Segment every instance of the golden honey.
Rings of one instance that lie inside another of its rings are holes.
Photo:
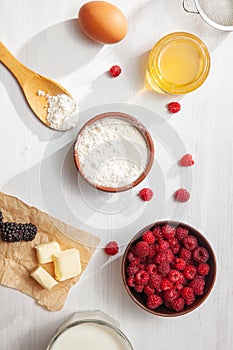
[[[149,84],[153,89],[161,92],[165,92],[173,94],[184,94],[193,91],[203,84],[208,75],[210,66],[210,56],[207,48],[203,42],[197,37],[192,34],[183,32],[176,32],[168,35],[159,40],[159,41],[153,48],[150,53],[148,66],[147,77]]]

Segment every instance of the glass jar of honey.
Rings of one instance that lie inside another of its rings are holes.
[[[171,94],[185,94],[196,89],[204,83],[208,75],[210,67],[210,56],[207,47],[199,38],[192,34],[184,32],[177,32],[167,35],[159,40],[150,53],[147,74],[147,78],[148,82],[153,89],[157,91],[170,93]]]

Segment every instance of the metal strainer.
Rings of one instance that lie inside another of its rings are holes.
[[[191,10],[187,8],[187,0],[183,0],[183,7],[186,12],[199,14],[208,24],[217,29],[224,31],[233,31],[233,0],[191,0],[195,3],[196,10]]]

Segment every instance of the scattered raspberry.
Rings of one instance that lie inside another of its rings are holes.
[[[164,291],[172,288],[173,284],[165,277],[163,278],[162,278],[160,287],[162,287],[160,288]]]
[[[190,235],[186,237],[185,237],[182,242],[183,242],[184,247],[189,250],[193,250],[197,247],[197,243],[198,243],[196,238],[194,236]]]
[[[202,279],[197,278],[195,279],[194,280],[190,282],[189,286],[191,287],[189,288],[192,288],[195,295],[202,295],[204,292],[205,281]]]
[[[181,227],[177,227],[176,230],[176,238],[180,241],[184,238],[188,236],[188,230]]]
[[[178,293],[175,288],[171,288],[171,289],[165,291],[163,295],[164,296],[164,300],[170,302],[171,302],[177,298],[178,297]]]
[[[185,248],[181,248],[181,250],[179,252],[179,257],[187,261],[188,260],[190,259],[192,255],[191,251]]]
[[[210,270],[210,266],[206,263],[201,263],[203,264],[199,264],[197,268],[198,273],[203,276],[208,275]]]
[[[161,297],[155,294],[151,294],[153,295],[149,295],[147,299],[147,304],[148,308],[152,309],[156,309],[157,308],[161,305],[162,305],[163,301]]]
[[[199,247],[195,249],[193,253],[193,259],[198,262],[201,263],[205,263],[207,262],[209,258],[209,254],[207,250],[203,247]]]
[[[109,71],[109,73],[113,78],[114,76],[114,78],[119,76],[120,75],[122,70],[121,70],[120,66],[116,65],[115,65],[111,67]]]
[[[166,276],[169,272],[171,268],[170,267],[169,263],[165,262],[163,262],[159,264],[157,269],[159,274],[162,276]]]
[[[107,244],[104,249],[106,254],[112,256],[117,254],[119,250],[119,247],[117,242],[116,241],[112,241],[108,243]]]
[[[171,305],[172,309],[176,311],[177,312],[179,312],[183,310],[184,309],[185,301],[183,298],[180,297],[176,299],[171,302]]]
[[[149,247],[148,243],[143,241],[140,241],[136,243],[135,248],[135,254],[139,257],[141,258],[147,256],[147,255],[149,251]]]
[[[144,289],[144,285],[140,285],[136,284],[134,287],[135,291],[139,293],[141,293]]]
[[[158,226],[154,228],[153,231],[154,236],[158,239],[158,238],[162,238],[163,236],[162,230],[160,226]]]
[[[187,154],[185,155],[180,159],[179,164],[182,166],[192,166],[194,163],[194,159],[193,161],[192,156],[191,154]]]
[[[135,277],[136,276],[132,275],[128,277],[127,282],[128,286],[130,287],[134,287],[135,285]]]
[[[158,290],[160,290],[161,278],[161,276],[157,274],[154,274],[150,276],[149,285],[152,288]]]
[[[168,225],[164,225],[162,228],[162,232],[164,237],[169,240],[170,239],[174,238],[175,237],[176,229],[173,227],[167,224]]]
[[[174,260],[174,265],[176,269],[181,271],[185,269],[186,265],[186,261],[184,259],[180,258],[177,258],[177,256]]]
[[[156,274],[157,272],[157,266],[154,264],[148,264],[146,267],[146,271],[147,271],[149,275]]]
[[[152,199],[153,195],[153,191],[149,188],[142,188],[144,189],[140,190],[139,195],[142,200],[146,201],[150,201]]]
[[[177,190],[174,195],[175,196],[175,200],[178,202],[185,202],[189,200],[190,197],[190,193],[185,189],[181,188]]]
[[[194,297],[194,293],[192,288],[188,287],[184,287],[181,291],[181,295],[186,301],[186,299],[190,299]]]
[[[172,113],[176,113],[180,111],[181,107],[180,103],[176,102],[170,102],[167,106],[169,112]]]
[[[153,244],[155,241],[155,237],[152,231],[148,231],[144,233],[142,237],[142,240],[148,243],[149,244]]]
[[[189,280],[193,280],[195,278],[197,271],[196,267],[192,265],[189,265],[183,270],[183,274],[185,278]]]
[[[155,293],[155,290],[152,288],[151,288],[148,284],[144,286],[144,291],[143,289],[144,292],[147,296]]]
[[[133,275],[135,275],[139,270],[138,266],[137,266],[132,263],[127,267],[127,274],[128,276]]]
[[[149,281],[150,278],[148,273],[146,271],[142,270],[140,270],[140,271],[136,273],[135,278],[135,280],[136,284],[141,285],[146,285]]]

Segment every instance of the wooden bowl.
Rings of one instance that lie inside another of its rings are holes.
[[[183,315],[189,313],[197,308],[206,300],[214,286],[216,278],[217,268],[216,258],[213,249],[205,236],[195,229],[187,224],[174,221],[160,221],[149,225],[138,232],[132,239],[127,246],[123,256],[122,264],[121,268],[123,281],[125,288],[127,292],[134,302],[140,306],[144,310],[150,313],[158,316],[169,317],[174,317]],[[144,293],[140,293],[136,292],[134,288],[128,286],[127,281],[127,277],[126,270],[129,263],[127,257],[129,251],[131,247],[135,245],[137,241],[139,241],[143,233],[149,230],[153,230],[155,227],[164,225],[168,224],[174,227],[181,227],[187,229],[191,235],[195,236],[198,240],[198,244],[204,247],[208,250],[209,254],[209,259],[207,263],[210,265],[210,270],[209,274],[205,278],[206,282],[203,295],[199,296],[196,296],[196,300],[194,302],[191,306],[185,306],[183,310],[179,312],[174,311],[169,309],[162,305],[154,310],[151,309],[146,306],[146,297]]]
[[[73,156],[75,164],[79,172],[84,179],[92,186],[99,190],[107,192],[120,192],[128,190],[137,185],[147,176],[152,166],[154,158],[154,148],[153,141],[148,131],[142,123],[138,120],[132,116],[124,113],[118,112],[107,112],[98,115],[89,120],[80,130],[78,134],[74,143],[73,150]],[[79,139],[82,134],[86,129],[88,127],[92,125],[96,122],[107,118],[114,118],[122,120],[131,124],[138,130],[143,137],[146,143],[147,147],[147,154],[148,154],[146,166],[144,170],[138,178],[134,181],[124,186],[118,187],[110,187],[99,185],[91,181],[85,174],[80,163],[79,155],[78,150],[78,145]]]

